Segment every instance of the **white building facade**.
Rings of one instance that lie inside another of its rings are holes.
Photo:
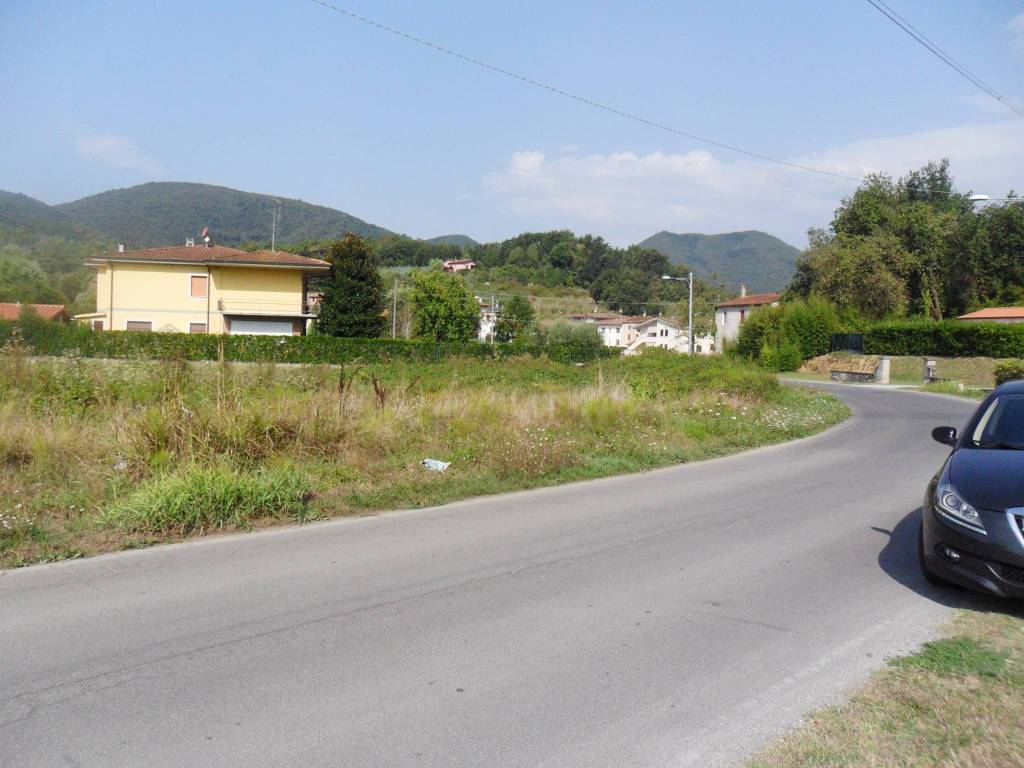
[[[766,306],[777,306],[781,299],[781,294],[777,293],[747,294],[743,286],[740,296],[721,303],[716,306],[715,318],[716,328],[716,350],[721,351],[723,344],[735,341],[739,335],[741,327],[746,321],[754,310]]]

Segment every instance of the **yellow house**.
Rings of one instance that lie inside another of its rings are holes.
[[[132,330],[165,332],[288,335],[302,335],[312,314],[307,283],[309,276],[328,273],[329,262],[278,251],[249,252],[220,246],[187,245],[99,254],[85,263],[97,270],[97,312],[75,316],[76,320],[87,322],[96,330]]]

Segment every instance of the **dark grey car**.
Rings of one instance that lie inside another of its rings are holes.
[[[929,485],[923,502],[919,552],[922,570],[929,581],[938,584],[954,584],[1005,597],[1024,598],[1024,380],[1002,384],[984,400],[960,434],[952,427],[937,427],[932,434],[935,439],[954,448]]]

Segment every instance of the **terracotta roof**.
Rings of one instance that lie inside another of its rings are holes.
[[[998,308],[987,308],[959,316],[958,319],[965,320],[1008,319],[1015,319],[1024,320],[1024,307],[1000,307]]]
[[[53,320],[67,315],[64,304],[31,304],[9,303],[0,303],[0,320],[16,320],[20,318],[23,310],[27,306],[32,307],[40,318],[47,320]]]
[[[619,325],[632,324],[637,325],[645,323],[655,318],[647,316],[616,316],[603,320],[598,320],[595,324],[602,325]]]
[[[762,293],[760,294],[749,294],[745,296],[740,296],[717,304],[716,307],[732,307],[751,306],[769,304],[780,301],[782,293]]]
[[[652,317],[637,326],[638,328],[656,321],[662,322],[678,330],[682,330],[682,324],[666,317]]]
[[[109,261],[133,263],[158,262],[169,262],[191,264],[246,264],[326,268],[330,266],[328,262],[282,251],[270,251],[266,250],[251,252],[223,246],[177,246],[128,251],[103,253],[92,257],[91,261],[105,262]]]

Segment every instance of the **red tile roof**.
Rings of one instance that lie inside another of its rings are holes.
[[[643,315],[641,316],[615,316],[607,319],[594,321],[599,325],[620,325],[631,324],[638,325],[649,321],[656,318]]]
[[[16,320],[20,318],[25,307],[32,307],[40,318],[47,320],[53,320],[68,316],[64,304],[31,304],[9,303],[0,303],[0,320]]]
[[[762,293],[760,294],[749,294],[745,296],[739,296],[717,304],[716,307],[733,307],[752,306],[770,304],[781,300],[782,293]]]
[[[105,262],[109,261],[130,263],[163,262],[194,264],[243,264],[326,268],[330,266],[328,262],[282,251],[260,251],[250,252],[223,246],[177,246],[128,251],[103,253],[92,257],[91,262]]]
[[[960,320],[985,320],[1008,319],[1024,320],[1024,307],[1001,307],[997,308],[987,308],[959,316]]]

